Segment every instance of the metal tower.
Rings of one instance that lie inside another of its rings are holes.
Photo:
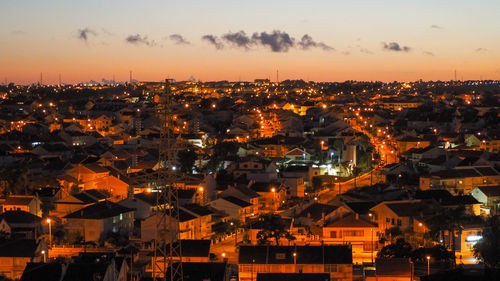
[[[157,171],[157,214],[156,237],[154,243],[153,280],[183,281],[182,258],[182,249],[179,237],[179,201],[178,192],[174,185],[178,177],[175,169],[175,153],[176,139],[174,135],[173,112],[173,99],[168,78],[165,82],[164,96],[160,96],[158,104],[158,112],[161,122],[159,153],[159,163],[160,167]]]

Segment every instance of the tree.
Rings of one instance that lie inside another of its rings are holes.
[[[257,233],[257,238],[261,244],[266,244],[269,238],[274,238],[277,246],[279,244],[279,239],[283,237],[291,241],[296,239],[289,233],[288,228],[285,224],[283,220],[279,215],[273,214],[266,214],[259,217],[260,226],[262,230]]]
[[[5,275],[1,274],[0,277],[0,281],[13,281],[15,280],[6,277]]]
[[[403,233],[399,227],[395,226],[385,230],[385,236],[389,237],[389,242],[390,240],[392,244],[394,240],[394,239],[402,235]]]
[[[68,233],[66,237],[68,243],[73,245],[75,244],[79,244],[83,241],[83,237],[80,231],[72,231]]]
[[[411,258],[413,250],[411,245],[402,238],[398,238],[395,243],[391,244],[385,246],[378,252],[377,257],[382,258]]]
[[[497,216],[488,218],[483,228],[482,233],[482,239],[477,242],[474,246],[474,253],[475,257],[482,261],[486,266],[494,268],[500,268],[500,224],[499,219]]]
[[[436,245],[430,248],[419,248],[414,250],[412,254],[412,260],[415,262],[424,262],[426,261],[426,257],[428,256],[432,257],[433,262],[434,261],[443,261],[448,262],[453,261],[454,252],[448,251],[445,246],[440,245]]]
[[[196,152],[190,149],[186,149],[186,150],[179,151],[177,155],[177,159],[179,163],[181,172],[191,174],[193,169],[194,164],[197,158],[197,156]]]
[[[213,147],[213,151],[210,159],[206,167],[210,172],[217,172],[220,168],[222,162],[227,159],[236,158],[239,147],[238,143],[234,142],[219,142]]]
[[[357,177],[361,174],[362,170],[362,169],[356,166],[355,165],[352,169],[352,172],[354,176],[354,188],[358,187],[355,185],[357,184],[356,181]]]
[[[455,242],[455,231],[462,229],[462,223],[466,220],[465,209],[462,205],[461,207],[454,209],[446,208],[442,208],[433,216],[428,220],[428,225],[430,230],[430,234],[434,237],[434,239],[438,238],[444,242],[444,232],[446,231],[450,233],[450,237],[449,241],[452,252],[454,252],[456,247]]]

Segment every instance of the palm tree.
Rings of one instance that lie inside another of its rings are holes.
[[[429,226],[431,235],[435,238],[439,237],[440,242],[441,240],[444,246],[444,232],[447,231],[450,237],[449,240],[449,247],[454,254],[456,248],[455,237],[455,231],[461,231],[463,222],[466,220],[465,209],[462,205],[461,207],[454,209],[446,208],[442,208],[433,216],[427,221]],[[453,257],[453,265],[456,265],[455,255]]]

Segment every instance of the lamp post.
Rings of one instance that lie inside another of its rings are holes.
[[[340,197],[341,193],[341,183],[338,179],[338,177],[335,177],[335,180],[338,181],[338,190],[339,188],[338,194]]]
[[[252,259],[251,274],[251,281],[253,281],[253,273],[254,269],[253,266],[254,268],[255,259]]]
[[[46,263],[46,257],[45,252],[46,254],[45,250],[42,250],[41,253],[43,256],[43,262]]]
[[[296,259],[297,253],[295,252],[293,253],[294,261],[294,273],[296,273]]]
[[[237,246],[237,238],[238,230],[237,226],[235,226],[234,222],[230,222],[230,224],[233,228],[234,225],[235,235],[235,246]]]
[[[373,228],[369,229],[371,230],[371,248],[370,246],[371,250],[371,261],[373,264],[374,260],[374,256],[373,254],[374,246],[373,248],[374,243],[373,230]]]
[[[52,247],[52,241],[51,226],[51,219],[49,218],[47,218],[46,221],[49,227],[49,247]]]
[[[276,199],[275,200],[276,194],[276,189],[274,186],[272,189],[271,187],[271,191],[273,194],[273,212],[275,211],[276,207],[275,201]]]
[[[430,258],[431,258],[430,256],[426,256],[427,262],[427,275],[430,275]]]

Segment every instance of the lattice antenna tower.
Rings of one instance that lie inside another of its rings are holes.
[[[159,168],[157,171],[157,214],[156,237],[154,243],[153,280],[183,281],[182,258],[182,249],[179,237],[179,201],[178,192],[174,185],[178,176],[175,170],[175,151],[176,139],[174,135],[174,127],[173,96],[170,85],[169,80],[166,78],[164,91],[158,102],[158,112],[161,122],[159,153]]]

